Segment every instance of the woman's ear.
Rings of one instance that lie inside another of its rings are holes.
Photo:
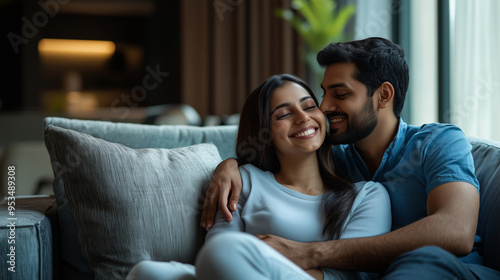
[[[391,83],[387,82],[384,82],[379,88],[378,103],[378,107],[381,108],[386,108],[388,105],[393,103],[394,93],[394,88]]]

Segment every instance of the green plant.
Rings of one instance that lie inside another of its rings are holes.
[[[317,53],[328,44],[332,42],[343,41],[346,35],[344,31],[347,24],[355,12],[355,4],[350,4],[337,11],[336,0],[292,0],[291,8],[297,12],[287,9],[276,9],[276,16],[288,21],[305,42],[306,48],[303,53],[303,58],[313,72],[317,79],[321,79],[323,73],[323,69],[318,64],[316,60]]]

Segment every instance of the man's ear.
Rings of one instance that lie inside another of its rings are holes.
[[[388,105],[393,103],[394,93],[394,88],[391,83],[388,82],[384,82],[379,88],[378,103],[378,107],[381,108],[386,108]]]

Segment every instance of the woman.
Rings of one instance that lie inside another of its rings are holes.
[[[243,185],[237,210],[233,215],[233,219],[229,224],[218,214],[215,225],[208,232],[205,244],[196,259],[196,279],[325,279],[341,272],[322,268],[306,271],[297,266],[253,235],[272,234],[300,242],[311,242],[336,238],[347,238],[378,235],[388,232],[391,226],[390,201],[385,188],[378,183],[368,182],[352,183],[335,175],[331,163],[331,146],[326,139],[325,119],[312,92],[304,82],[291,75],[284,74],[271,77],[254,90],[248,98],[241,113],[236,149]],[[138,274],[136,279],[195,279],[194,267],[177,263],[164,263],[144,262],[134,268],[132,275]],[[174,271],[183,277],[175,278],[166,275]],[[151,274],[163,276],[156,278]]]

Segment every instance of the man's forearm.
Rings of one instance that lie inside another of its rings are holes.
[[[446,223],[436,226],[444,219],[435,217],[427,217],[423,219],[405,227],[386,234],[370,237],[334,240],[320,242],[304,243],[294,241],[271,235],[256,236],[304,269],[309,269],[321,267],[328,267],[336,269],[366,271],[383,271],[395,258],[404,253],[415,249],[425,245],[433,245],[440,246],[446,249],[452,248],[451,244],[457,243],[462,241],[449,242],[446,245],[446,240],[451,240],[455,238],[447,238],[445,233],[439,233],[443,228],[447,226]]]
[[[384,271],[392,261],[400,255],[423,246],[430,245],[438,246],[458,255],[466,254],[470,250],[472,246],[459,246],[465,238],[459,234],[452,234],[455,230],[453,227],[446,229],[447,223],[443,220],[445,217],[434,216],[425,218],[398,230],[382,235],[371,237],[336,240],[323,242],[309,243],[308,248],[304,248],[305,253],[311,260],[308,265],[313,265],[317,267],[329,267],[337,269],[367,271]],[[469,248],[468,251],[462,247]]]
[[[318,267],[329,267],[339,269],[371,271],[382,271],[396,258],[400,255],[423,246],[431,245],[438,246],[458,256],[468,255],[473,246],[479,208],[479,196],[477,190],[472,185],[461,182],[451,182],[435,188],[428,195],[428,216],[397,230],[378,236],[352,239],[336,240],[309,244],[294,254],[303,254],[310,257],[310,261]]]
[[[309,244],[308,255],[312,261],[308,264],[317,267],[329,267],[337,269],[367,271],[382,271],[399,255],[407,250],[400,248],[393,242],[390,241],[390,237],[386,235],[380,235],[382,236],[361,238],[346,239],[312,243]]]

